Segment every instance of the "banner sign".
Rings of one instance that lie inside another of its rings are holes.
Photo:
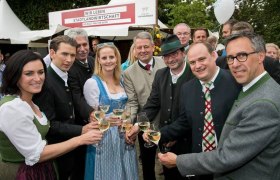
[[[49,13],[49,28],[51,29],[55,28],[59,24],[64,26],[73,28],[74,27],[78,27],[85,28],[90,27],[113,26],[120,26],[127,25],[125,26],[155,24],[156,22],[155,16],[156,12],[155,5],[155,0],[135,0],[130,3],[127,0],[125,4],[115,4],[103,6],[98,6],[83,8],[68,10],[52,12]]]
[[[68,12],[62,12],[62,24],[63,26],[72,27],[82,27],[105,26],[121,24],[134,24],[135,22],[135,4],[126,4],[124,5],[115,6],[111,6],[100,8],[93,8],[84,10],[80,10]]]

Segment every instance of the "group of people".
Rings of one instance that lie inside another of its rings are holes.
[[[141,160],[144,180],[156,180],[155,163],[157,150],[159,146],[158,160],[163,164],[163,173],[166,180],[175,179],[193,179],[197,180],[224,179],[279,179],[280,133],[280,95],[279,97],[280,67],[279,62],[267,57],[265,43],[261,37],[253,33],[253,29],[244,22],[236,22],[233,26],[230,21],[224,24],[223,35],[226,39],[224,52],[219,58],[214,46],[207,42],[208,32],[204,27],[193,30],[183,22],[174,27],[174,34],[167,37],[162,43],[160,56],[153,56],[154,44],[151,34],[147,32],[140,32],[134,38],[128,59],[122,66],[120,52],[113,42],[98,43],[94,48],[94,58],[89,55],[89,40],[85,31],[78,28],[71,29],[64,34],[51,39],[49,55],[51,60],[48,68],[40,55],[28,50],[17,51],[6,64],[1,90],[4,96],[0,102],[0,179],[67,179],[107,180],[111,179],[126,180],[138,180],[138,159]],[[120,127],[122,123],[114,118],[109,129],[103,133],[99,130],[99,126],[94,113],[105,97],[110,108],[106,113],[111,114],[115,106],[130,107],[131,117],[135,124],[129,132],[121,132]],[[145,112],[149,120],[160,128],[161,136],[159,145],[148,148],[144,147],[145,141],[149,141],[147,134],[140,131],[136,118],[139,112]],[[135,143],[138,136],[140,151],[139,159],[136,154]],[[191,38],[194,43],[189,43]]]

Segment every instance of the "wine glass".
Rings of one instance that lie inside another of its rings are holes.
[[[150,122],[145,112],[140,112],[142,113],[138,113],[137,116],[137,122],[140,129],[140,130],[144,132],[144,133],[148,131],[150,127]],[[147,146],[145,145],[149,143],[145,143],[144,146]]]
[[[102,118],[98,121],[98,126],[101,132],[103,132],[103,133],[109,129],[110,125],[110,123],[106,117]]]
[[[153,123],[151,123],[150,126],[149,130],[146,132],[150,142],[143,145],[147,148],[153,147],[154,145],[158,145],[161,135],[161,134],[158,127]]]
[[[103,95],[100,99],[99,104],[99,109],[105,113],[105,114],[109,111],[110,105],[110,99],[108,97],[104,96]]]
[[[118,100],[115,100],[112,102],[113,106],[113,114],[117,117],[121,119],[122,113],[123,115],[124,110],[122,102]]]
[[[130,106],[125,106],[124,110],[121,117],[122,123],[122,125],[121,132],[125,132],[126,131],[124,125],[126,125],[126,127],[130,126],[131,124],[130,130],[132,126],[132,122],[130,119],[131,113]],[[127,125],[128,124],[130,125]]]

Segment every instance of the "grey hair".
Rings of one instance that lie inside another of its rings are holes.
[[[175,34],[175,31],[178,26],[183,26],[187,27],[191,32],[191,30],[190,26],[185,23],[180,23],[176,25],[175,25],[173,29],[173,34]]]
[[[70,37],[71,38],[76,39],[77,36],[83,36],[88,42],[88,36],[87,32],[83,29],[79,28],[72,28],[68,30],[66,30],[64,34]]]
[[[153,45],[154,43],[153,38],[151,34],[148,32],[144,31],[139,33],[134,37],[133,41],[135,44],[136,39],[146,39],[150,40]]]
[[[225,47],[226,45],[226,48],[229,43],[230,42],[239,38],[245,38],[249,39],[252,45],[252,48],[257,52],[266,52],[265,44],[264,40],[261,36],[251,32],[242,32],[234,34],[233,34],[226,39]]]

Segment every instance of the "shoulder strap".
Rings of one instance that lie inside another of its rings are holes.
[[[99,101],[100,101],[100,97],[103,96],[109,97],[108,96],[108,95],[104,86],[100,78],[101,77],[99,77],[95,75],[94,75],[91,77],[95,80],[96,80],[98,87],[100,91]]]

